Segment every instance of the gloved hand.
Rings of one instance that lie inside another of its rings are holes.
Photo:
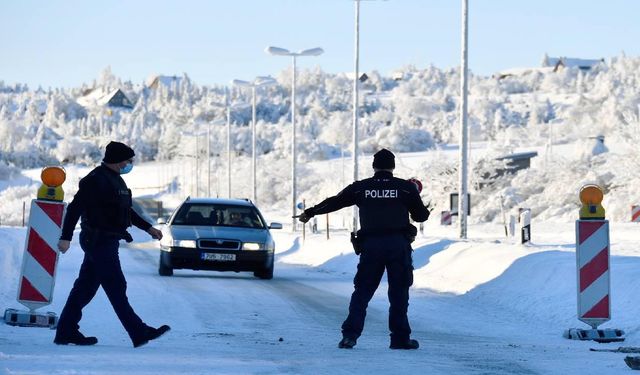
[[[309,214],[305,211],[305,212],[298,216],[298,220],[303,223],[306,223],[314,216]]]
[[[161,240],[163,236],[161,231],[153,227],[150,227],[147,231],[147,233],[149,233],[153,239]]]
[[[130,233],[125,230],[123,234],[123,238],[127,243],[131,243],[133,240],[133,239]]]
[[[416,178],[411,178],[407,180],[411,182],[417,187],[418,193],[421,193],[423,186],[421,182],[421,181]]]
[[[69,249],[70,245],[70,241],[66,240],[59,240],[58,245],[58,249],[60,252],[64,254]]]

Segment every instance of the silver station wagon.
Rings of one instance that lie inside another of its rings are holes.
[[[159,275],[172,276],[175,269],[210,270],[221,271],[248,271],[262,279],[272,279],[274,270],[274,255],[275,245],[269,229],[282,229],[282,224],[276,223],[267,224],[258,209],[249,200],[208,198],[187,198],[175,211],[166,223],[159,219],[159,224],[165,224],[162,230],[163,236],[160,245]]]

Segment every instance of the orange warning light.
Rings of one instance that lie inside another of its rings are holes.
[[[44,168],[41,173],[41,179],[43,183],[38,190],[37,199],[55,201],[63,201],[64,197],[64,192],[62,186],[66,178],[66,173],[63,167],[55,166],[49,166]]]
[[[50,187],[56,187],[62,185],[66,179],[66,174],[65,170],[61,167],[57,166],[44,167],[41,173],[41,179],[44,184]]]
[[[602,189],[598,186],[593,184],[588,184],[581,188],[579,195],[582,206],[580,210],[580,219],[585,220],[590,220],[598,219],[603,220],[605,217],[605,211],[601,204],[604,196]]]

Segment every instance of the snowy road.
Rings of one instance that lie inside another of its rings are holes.
[[[354,351],[343,351],[335,348],[340,336],[339,327],[346,315],[352,284],[349,278],[337,278],[296,266],[279,265],[277,278],[270,281],[258,280],[247,274],[178,271],[172,278],[158,278],[152,273],[148,275],[164,289],[173,291],[167,298],[163,298],[162,305],[188,306],[190,311],[175,312],[189,319],[172,323],[175,329],[170,340],[185,343],[186,354],[198,350],[206,339],[213,352],[222,347],[225,353],[202,353],[202,361],[233,359],[249,367],[237,367],[232,371],[251,372],[256,360],[265,361],[261,372],[290,373],[324,373],[330,363],[331,372],[369,372],[420,371],[441,369],[444,374],[454,369],[465,373],[524,374],[534,373],[509,355],[510,350],[495,339],[431,331],[427,325],[415,323],[415,337],[423,338],[423,350],[415,352],[393,352],[386,348],[388,344],[386,303],[383,299],[369,310],[365,334]],[[133,251],[129,254],[135,259],[143,274],[156,269],[156,254],[148,251]],[[460,349],[462,341],[469,350]],[[191,332],[195,325],[199,327],[198,332]]]
[[[99,336],[99,344],[92,347],[57,346],[52,344],[53,332],[45,329],[0,326],[0,374],[236,374],[240,373],[281,374],[425,373],[436,374],[571,374],[584,365],[580,373],[601,373],[609,369],[622,369],[621,357],[602,353],[590,354],[587,349],[594,344],[564,340],[557,329],[540,324],[524,324],[520,316],[505,313],[503,306],[489,306],[472,293],[464,295],[447,294],[413,288],[409,317],[416,337],[422,345],[418,351],[393,351],[388,349],[386,282],[381,285],[370,306],[364,333],[354,350],[337,349],[341,324],[346,315],[352,285],[353,269],[342,271],[325,266],[315,267],[284,263],[283,259],[296,248],[279,249],[274,280],[258,280],[249,273],[225,273],[178,270],[173,277],[157,276],[157,251],[150,241],[121,248],[121,259],[128,280],[130,301],[140,316],[150,325],[170,324],[173,330],[164,337],[140,349],[133,349],[102,291],[86,309],[81,328],[85,334]],[[82,255],[80,248],[73,247],[60,261],[54,303],[46,310],[60,311],[76,275]],[[446,241],[432,241],[416,250],[415,263],[431,261],[437,252],[451,243]],[[341,262],[354,264],[351,255],[343,255]]]

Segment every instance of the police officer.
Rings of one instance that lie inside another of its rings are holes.
[[[332,212],[356,204],[359,208],[359,214],[361,226],[354,244],[357,253],[361,254],[356,275],[354,279],[354,291],[351,298],[348,316],[342,325],[342,340],[338,343],[339,348],[353,348],[362,332],[368,304],[376,290],[386,269],[388,282],[390,345],[390,349],[417,349],[419,345],[418,341],[410,338],[411,331],[407,316],[409,288],[413,283],[412,249],[410,244],[416,234],[416,228],[409,223],[409,214],[414,221],[423,222],[429,218],[429,211],[422,202],[417,188],[414,183],[394,177],[392,173],[395,167],[394,154],[385,148],[374,154],[373,168],[375,173],[373,177],[355,182],[333,197],[328,198],[317,205],[306,210],[300,215],[299,220],[305,223],[316,215]]]
[[[58,248],[63,254],[69,249],[74,229],[79,218],[82,217],[81,224],[80,243],[84,256],[80,271],[60,316],[54,341],[55,344],[95,345],[98,340],[94,337],[85,337],[79,330],[79,325],[82,315],[82,310],[92,299],[101,285],[119,319],[129,335],[134,347],[139,347],[169,331],[170,327],[166,325],[156,328],[148,326],[138,317],[129,303],[126,294],[126,282],[119,260],[119,240],[124,239],[131,243],[132,239],[126,229],[132,224],[145,231],[155,239],[161,239],[163,234],[133,211],[131,192],[120,175],[129,173],[133,166],[134,151],[125,144],[118,142],[110,142],[106,147],[103,163],[80,180],[78,191],[67,208]]]

